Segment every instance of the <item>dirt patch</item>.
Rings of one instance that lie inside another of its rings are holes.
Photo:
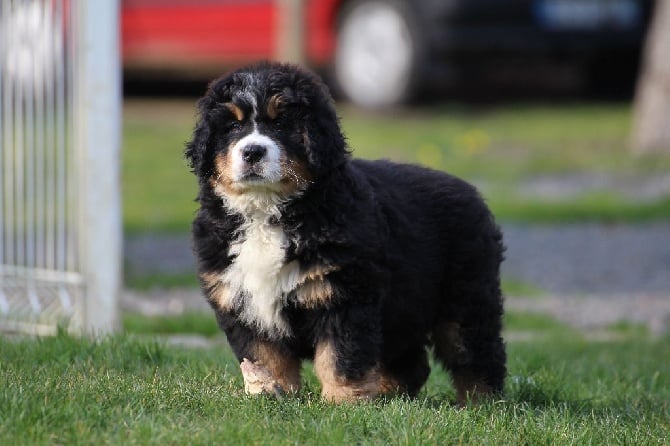
[[[518,297],[510,297],[506,299],[505,306],[508,311],[537,313],[549,315],[569,325],[579,329],[596,332],[622,322],[646,326],[651,335],[658,336],[670,331],[670,295],[628,295],[614,296],[590,295],[592,296],[548,296],[528,298]]]
[[[644,325],[654,337],[670,331],[670,295],[658,295],[640,294],[638,295],[599,295],[579,296],[557,295],[527,298],[523,297],[507,297],[505,303],[506,311],[527,312],[549,315],[573,327],[595,333],[621,322]],[[175,290],[155,290],[148,292],[125,291],[121,299],[122,310],[150,316],[169,315],[178,315],[188,312],[207,312],[212,311],[198,289],[179,289]]]

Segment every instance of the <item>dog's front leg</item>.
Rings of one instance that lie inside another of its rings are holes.
[[[380,369],[379,362],[381,339],[378,307],[370,306],[363,306],[343,309],[329,316],[325,332],[329,334],[323,336],[317,341],[314,360],[315,372],[322,385],[322,397],[333,402],[340,402],[373,399],[384,391],[382,383],[383,379]]]
[[[288,352],[276,345],[268,342],[256,341],[250,345],[240,364],[245,384],[245,392],[249,394],[270,394],[279,397],[288,392],[295,393],[300,390],[300,361]]]
[[[240,324],[233,312],[218,311],[216,314],[219,325],[225,332],[229,343],[239,361],[245,384],[245,391],[249,394],[259,394],[264,393],[280,396],[288,392],[293,393],[299,391],[301,382],[300,372],[301,361],[288,347],[280,342],[271,342],[259,339],[257,335],[245,325]]]

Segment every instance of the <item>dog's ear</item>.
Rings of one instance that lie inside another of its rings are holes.
[[[201,178],[205,176],[204,174],[207,148],[208,147],[211,133],[210,123],[208,121],[208,116],[214,102],[211,96],[211,90],[206,95],[198,101],[197,105],[198,111],[198,117],[191,141],[186,143],[185,152],[185,156],[193,172]]]
[[[323,173],[344,163],[349,154],[346,141],[341,129],[339,119],[336,112],[334,102],[327,87],[318,77],[313,74],[309,80],[310,86],[303,86],[297,89],[296,93],[301,101],[310,112],[305,121],[306,127],[303,132],[303,137],[309,163],[317,173]]]
[[[186,143],[185,152],[185,156],[191,169],[202,181],[211,174],[212,165],[210,160],[207,155],[207,151],[211,145],[211,139],[215,130],[213,127],[217,118],[219,105],[229,101],[231,97],[231,90],[236,84],[240,84],[244,82],[244,77],[233,72],[212,81],[209,85],[206,93],[197,103],[197,120],[191,141]]]
[[[327,87],[318,75],[301,67],[289,64],[277,64],[268,77],[268,81],[277,91],[283,102],[291,105],[296,112],[296,116],[302,123],[302,138],[308,161],[314,174],[319,175],[343,163],[348,155],[346,142],[341,130],[333,99]]]

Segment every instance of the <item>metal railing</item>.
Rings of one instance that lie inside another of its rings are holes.
[[[0,4],[0,329],[44,334],[54,332],[59,324],[74,330],[103,332],[111,330],[117,324],[116,297],[118,293],[120,245],[118,167],[119,125],[118,49],[117,42],[118,1],[36,0],[3,0]],[[101,290],[99,277],[116,276],[103,282],[107,290]],[[100,243],[109,258],[99,260]],[[105,113],[105,119],[96,118],[99,113]],[[97,163],[106,163],[102,169]]]

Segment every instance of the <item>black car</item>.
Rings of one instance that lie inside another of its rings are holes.
[[[640,52],[653,7],[653,0],[357,0],[343,4],[338,22],[334,75],[341,92],[355,102],[371,106],[381,106],[404,102],[419,94],[432,93],[444,87],[481,83],[515,83],[519,86],[576,77],[594,89],[629,88],[636,73]]]

